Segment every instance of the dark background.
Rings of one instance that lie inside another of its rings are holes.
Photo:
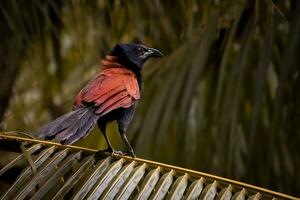
[[[38,0],[5,0],[0,2],[0,121],[2,130],[15,130],[29,132],[60,115],[71,110],[75,94],[92,77],[99,71],[100,59],[105,56],[117,42],[139,42],[161,50],[166,55],[163,59],[150,61],[144,68],[145,86],[139,107],[127,134],[139,157],[160,161],[219,175],[257,185],[297,196],[300,196],[300,74],[300,1],[291,0],[221,1],[196,0],[174,1],[169,0],[139,1],[135,0],[96,1],[70,0],[66,1]],[[94,148],[105,149],[105,141],[96,128],[91,135],[76,144]],[[114,124],[109,126],[109,136],[120,150],[123,147]],[[6,155],[1,155],[0,163],[4,162]]]

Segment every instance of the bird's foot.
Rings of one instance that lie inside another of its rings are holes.
[[[108,148],[104,150],[100,150],[99,152],[105,153],[109,153],[113,155],[123,155],[125,154],[121,151],[114,150],[113,148]]]
[[[115,150],[111,148],[108,148],[104,150],[100,150],[96,153],[99,154],[100,154],[104,155],[108,153],[112,154],[113,155],[117,155],[115,156],[122,155],[129,156],[133,158],[137,157],[136,156],[133,150],[132,151],[128,151],[124,152]]]
[[[123,155],[125,154],[121,151],[118,151],[114,150],[110,153],[113,155]]]

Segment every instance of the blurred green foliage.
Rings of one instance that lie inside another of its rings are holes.
[[[149,62],[144,68],[145,83],[142,100],[127,134],[136,150],[137,156],[195,169],[240,180],[294,195],[300,195],[300,105],[299,53],[300,49],[300,2],[291,0],[279,1],[274,0],[200,1],[193,0],[179,1],[139,1],[133,0],[97,1],[5,0],[0,2],[0,116],[1,128],[7,130],[33,131],[43,124],[66,112],[71,110],[75,94],[89,79],[97,73],[100,59],[105,56],[117,42],[138,42],[160,49],[165,55],[164,59]],[[77,144],[97,148],[105,148],[105,141],[96,128],[91,135]],[[115,145],[121,145],[115,126],[111,124],[109,131]]]

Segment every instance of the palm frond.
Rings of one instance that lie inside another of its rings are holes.
[[[16,157],[0,169],[0,179],[9,175],[9,171],[13,171],[18,161],[26,161],[22,166],[22,171],[16,175],[14,182],[1,194],[1,199],[23,199],[27,198],[36,199],[129,199],[212,199],[270,199],[274,198],[279,199],[295,199],[295,197],[290,196],[236,181],[204,173],[139,158],[134,158],[123,156],[107,154],[98,154],[97,150],[68,145],[64,146],[58,143],[33,139],[23,136],[0,133],[0,139],[1,151],[11,152],[13,147],[17,153]],[[37,170],[35,174],[21,149],[15,148],[23,144],[26,148],[26,152],[32,157]],[[4,148],[5,144],[9,144],[9,148]]]

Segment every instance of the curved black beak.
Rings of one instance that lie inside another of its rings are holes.
[[[144,54],[148,57],[162,57],[163,55],[159,50],[152,48],[148,48],[146,53]]]

